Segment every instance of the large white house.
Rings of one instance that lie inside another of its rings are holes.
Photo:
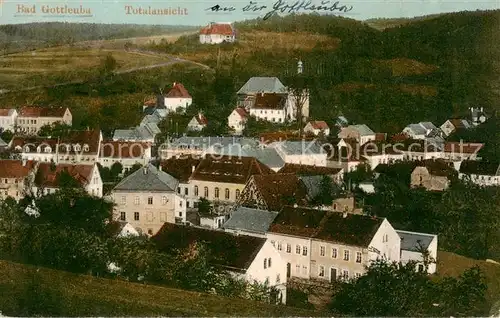
[[[315,141],[307,141],[304,140],[300,141],[284,141],[271,143],[269,147],[275,148],[278,153],[283,159],[285,163],[297,164],[306,165],[313,165],[325,167],[327,166],[327,161],[328,155],[319,144]]]
[[[113,164],[117,162],[121,164],[124,171],[126,171],[136,164],[145,165],[150,161],[152,156],[151,151],[151,144],[146,143],[119,141],[105,141],[101,143],[99,158],[99,163],[104,167],[110,168]]]
[[[200,30],[199,39],[200,43],[205,44],[219,44],[225,42],[232,42],[236,41],[236,31],[234,27],[231,23],[223,23],[219,22],[219,23],[212,22]]]
[[[286,264],[280,254],[266,238],[243,235],[234,235],[228,232],[211,230],[165,223],[165,224],[153,238],[153,240],[161,251],[166,250],[195,248],[196,244],[203,242],[208,250],[211,257],[209,261],[214,265],[233,274],[237,277],[252,283],[257,282],[261,284],[267,284],[276,288],[279,292],[276,302],[286,303],[286,284],[287,280],[286,269]]]
[[[459,178],[464,179],[468,179],[474,183],[483,186],[500,186],[500,164],[496,162],[478,161],[470,160],[461,162],[459,173]]]
[[[68,108],[60,108],[38,107],[25,106],[19,109],[17,120],[17,127],[19,132],[32,135],[36,135],[43,126],[48,125],[52,125],[58,122],[64,124],[71,126],[72,124],[72,115]]]
[[[15,132],[15,130],[17,119],[18,114],[16,109],[0,109],[0,128],[3,132],[8,130],[12,132]]]
[[[175,112],[178,108],[184,110],[192,104],[192,97],[186,89],[181,83],[176,83],[174,82],[172,87],[168,93],[164,97],[164,105],[167,110],[171,112]]]

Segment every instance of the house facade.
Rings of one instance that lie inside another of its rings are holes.
[[[352,125],[345,127],[341,128],[340,132],[338,134],[338,138],[345,139],[354,139],[361,145],[362,145],[368,142],[376,139],[376,133],[371,130],[367,125],[361,124],[363,125]]]
[[[189,107],[192,103],[192,97],[183,85],[179,83],[174,82],[172,87],[168,93],[164,97],[164,105],[167,110],[171,112],[176,112],[179,108],[185,111],[187,107]]]
[[[468,160],[461,163],[459,171],[459,178],[464,179],[468,179],[472,182],[478,185],[483,186],[500,186],[500,165],[498,162],[476,161]]]
[[[426,270],[428,274],[433,274],[436,272],[437,262],[437,257],[438,239],[437,235],[424,233],[396,230],[401,239],[401,262],[405,264],[411,261],[416,262],[416,271],[422,272]]]
[[[201,113],[199,113],[195,116],[194,116],[188,124],[187,126],[187,130],[192,131],[202,131],[208,125],[208,121],[206,117]]]
[[[451,182],[451,178],[457,174],[455,170],[447,163],[441,160],[426,160],[422,162],[419,162],[412,172],[411,177],[411,187],[423,187],[431,191],[442,191],[446,190],[449,186]]]
[[[200,43],[205,44],[219,44],[225,42],[231,43],[236,41],[236,31],[231,23],[218,23],[212,22],[200,30],[199,39]]]
[[[465,119],[461,119],[455,118],[454,119],[450,119],[443,123],[440,127],[441,130],[446,137],[450,136],[450,135],[458,130],[465,130],[470,129],[473,127],[472,123]]]
[[[116,204],[114,215],[115,219],[124,222],[128,222],[141,233],[153,235],[162,227],[165,222],[174,223],[178,222],[181,223],[185,222],[186,216],[186,201],[184,197],[177,194],[176,189],[178,185],[178,180],[150,164],[136,171],[120,182],[112,191],[111,197]]]
[[[236,107],[231,113],[228,117],[228,124],[229,128],[233,131],[234,135],[241,135],[245,129],[248,118],[250,116],[245,109],[241,107]]]
[[[16,130],[17,119],[18,113],[16,109],[0,109],[0,129],[3,131],[7,131],[15,132]]]
[[[102,141],[99,157],[99,163],[104,167],[110,168],[113,164],[117,162],[121,164],[124,171],[128,171],[133,166],[137,164],[146,165],[152,159],[151,148],[151,144],[147,143],[142,143],[118,141]]]
[[[98,197],[103,197],[103,184],[97,164],[92,165],[72,164],[55,164],[44,162],[39,164],[36,174],[33,191],[37,196],[41,196],[54,193],[60,189],[61,185],[60,175],[64,172],[75,180],[90,195]]]
[[[7,197],[11,197],[18,201],[25,197],[26,193],[30,193],[33,183],[38,165],[38,163],[33,161],[19,160],[0,160],[0,199],[6,199]]]
[[[422,122],[415,124],[411,124],[404,128],[402,132],[403,133],[410,137],[410,138],[415,139],[423,140],[431,136],[433,132],[438,132],[438,128],[431,122]]]
[[[324,121],[309,121],[304,128],[304,133],[308,133],[317,136],[321,134],[325,136],[329,136],[330,134],[330,129],[326,122]]]
[[[326,167],[327,165],[328,154],[315,140],[309,141],[301,140],[303,141],[291,141],[275,142],[269,145],[269,147],[275,148],[278,153],[283,159],[286,163],[304,165],[313,165],[317,166]]]
[[[18,132],[31,135],[36,135],[42,126],[46,125],[52,125],[58,122],[71,126],[72,124],[72,115],[68,108],[59,108],[37,107],[26,106],[19,109],[17,118],[17,122]]]

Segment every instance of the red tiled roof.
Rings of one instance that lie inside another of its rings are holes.
[[[467,127],[464,125],[464,119],[456,118],[452,118],[454,119],[450,119],[450,121],[456,129],[460,129],[465,128]]]
[[[386,140],[386,138],[387,134],[385,133],[376,133],[375,136],[375,141],[382,141]]]
[[[199,180],[217,182],[243,184],[253,175],[263,175],[272,174],[275,172],[263,164],[256,159],[252,157],[222,156],[216,156],[206,155],[204,159],[202,159],[190,178],[190,180]]]
[[[131,142],[123,141],[102,141],[101,146],[100,157],[114,158],[129,159],[139,159],[143,158],[146,150],[150,148],[150,144],[148,143]]]
[[[145,100],[144,105],[145,106],[156,106],[157,100],[157,98],[155,97],[150,97],[149,99]]]
[[[309,122],[313,128],[314,129],[323,129],[321,130],[329,129],[329,128],[326,122],[324,121],[311,121]]]
[[[230,24],[210,24],[200,30],[200,34],[209,35],[213,35],[211,34],[218,35],[224,35],[228,36],[234,34],[234,30]]]
[[[287,163],[277,173],[292,173],[298,175],[335,175],[342,171],[342,169],[338,168],[324,167],[308,165],[304,165]]]
[[[248,114],[244,108],[240,107],[239,107],[234,110],[243,118],[247,118],[248,116]]]
[[[0,178],[22,178],[27,177],[31,169],[35,166],[35,161],[27,161],[23,167],[23,162],[20,160],[0,160]]]
[[[12,109],[6,108],[2,108],[4,109],[0,109],[0,116],[7,116],[9,115],[9,111]]]
[[[199,114],[195,116],[196,119],[199,125],[203,125],[204,126],[208,125],[208,121],[206,117],[202,114]]]
[[[35,183],[39,186],[48,187],[58,187],[58,178],[59,174],[65,171],[83,186],[87,184],[91,181],[94,165],[82,165],[60,164],[56,165],[54,170],[51,163],[47,163],[43,162],[45,163],[40,163],[35,179]]]
[[[268,210],[279,211],[283,206],[291,204],[290,200],[292,200],[298,204],[307,204],[307,189],[303,182],[299,179],[295,173],[274,173],[276,174],[262,175],[255,175],[252,177],[256,188],[262,197],[266,205]]]
[[[425,160],[416,162],[416,166],[419,167],[426,167],[430,174],[437,176],[442,176],[449,177],[454,175],[458,172],[453,168],[453,164],[439,159],[434,160],[432,159],[427,159],[429,160]]]
[[[173,87],[172,88],[167,94],[165,97],[168,98],[191,98],[191,96],[186,89],[181,83],[174,83]]]
[[[63,117],[67,109],[68,108],[61,108],[63,107],[55,108],[43,107],[23,106],[19,111],[19,116],[24,117]]]
[[[261,94],[257,94],[255,100],[253,108],[258,108],[258,109],[262,108],[269,109],[282,109],[285,105],[286,99],[284,95],[280,95],[275,93],[265,93]]]
[[[484,145],[485,144],[479,143],[470,143],[450,142],[446,142],[444,146],[444,152],[461,154],[473,154],[478,152]]]

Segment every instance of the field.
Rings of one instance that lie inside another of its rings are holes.
[[[282,306],[276,306],[250,301],[220,297],[208,294],[134,283],[117,280],[104,279],[18,264],[4,261],[0,261],[0,310],[4,315],[15,316],[20,314],[19,310],[26,310],[27,304],[19,306],[19,300],[31,295],[30,288],[42,293],[36,296],[48,303],[44,305],[56,307],[53,313],[60,316],[232,316],[320,316],[317,312]],[[40,303],[32,305],[40,307]]]

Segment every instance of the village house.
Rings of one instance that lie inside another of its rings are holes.
[[[285,162],[284,161],[279,154],[275,148],[269,148],[264,145],[255,143],[248,143],[243,145],[239,144],[231,144],[223,147],[219,147],[215,145],[210,147],[204,154],[219,155],[233,156],[248,157],[252,157],[256,159],[260,162],[264,164],[271,169],[276,172],[285,166]]]
[[[113,136],[113,141],[140,142],[138,143],[149,143],[154,144],[156,136],[157,135],[162,132],[155,123],[147,123],[130,129],[115,129]]]
[[[34,161],[18,160],[0,160],[0,198],[4,200],[8,197],[12,197],[17,201],[25,197],[26,194],[30,192],[38,165],[38,163]]]
[[[269,227],[278,214],[278,212],[251,208],[241,206],[231,212],[230,218],[224,223],[222,227],[225,231],[238,235],[247,235],[265,238]]]
[[[72,114],[68,108],[60,108],[38,107],[24,106],[19,109],[17,119],[17,124],[18,132],[31,135],[36,135],[41,128],[46,125],[52,125],[56,123],[65,124],[71,126],[72,124]]]
[[[228,125],[229,127],[232,131],[234,135],[241,135],[246,127],[246,123],[248,119],[249,115],[245,109],[246,108],[240,107],[236,107],[231,113],[228,117]]]
[[[340,132],[338,134],[338,138],[345,139],[355,139],[361,146],[371,140],[376,140],[376,133],[371,130],[367,125],[363,124],[361,125],[352,125],[345,127],[341,128]]]
[[[121,237],[119,238],[128,237],[136,237],[140,235],[139,233],[130,223],[121,221],[111,221],[110,224],[109,228],[110,228],[109,232],[115,237]]]
[[[200,43],[205,44],[218,44],[227,42],[231,43],[236,41],[236,31],[234,27],[231,23],[223,23],[219,22],[219,23],[212,22],[200,30],[199,39]]]
[[[183,111],[192,104],[192,97],[183,85],[179,83],[174,82],[172,87],[168,93],[164,97],[164,105],[166,109],[170,112],[176,112],[179,108]]]
[[[454,118],[448,120],[440,126],[440,128],[446,138],[452,134],[457,131],[470,129],[473,127],[472,123],[465,119],[463,119]]]
[[[335,168],[319,166],[303,165],[298,164],[286,163],[283,168],[279,170],[279,173],[284,174],[294,174],[298,176],[325,176],[329,177],[336,183],[341,183],[343,178],[343,170],[340,168]]]
[[[192,131],[201,131],[205,128],[206,128],[208,124],[208,120],[207,119],[202,113],[198,113],[198,114],[194,116],[188,124],[187,126],[187,130]]]
[[[459,178],[464,179],[468,179],[474,183],[481,186],[500,186],[500,165],[498,162],[480,161],[463,161],[460,166],[459,174]]]
[[[283,159],[285,163],[289,163],[303,165],[313,165],[325,167],[327,166],[327,161],[328,155],[326,151],[314,140],[310,141],[301,140],[303,141],[290,141],[274,142],[269,145],[269,147],[274,148]]]
[[[418,162],[411,175],[411,187],[423,187],[430,191],[444,191],[449,187],[451,180],[458,174],[451,164],[439,159],[435,160],[430,159]]]
[[[348,119],[344,116],[338,116],[335,120],[335,128],[336,126],[339,130],[340,129],[344,127],[346,127],[350,124],[349,123]]]
[[[121,221],[130,223],[139,233],[153,235],[162,227],[165,222],[174,223],[186,223],[186,199],[182,196],[177,194],[178,180],[150,164],[147,165],[136,171],[124,179],[116,186],[112,189],[111,196],[116,205],[114,213],[115,219]]]
[[[196,200],[202,197],[210,201],[218,207],[219,215],[213,216],[217,218],[215,225],[217,228],[221,226],[223,222],[227,220],[230,209],[238,199],[249,178],[256,175],[262,175],[275,174],[272,170],[254,158],[250,157],[236,157],[224,156],[216,157],[207,155],[194,170],[189,179],[190,188],[187,193],[188,199]],[[203,220],[203,215],[201,222],[209,222],[204,225],[212,225],[212,221],[213,217],[209,217],[209,220]]]
[[[271,211],[280,211],[283,206],[296,204],[301,205],[306,205],[308,201],[308,189],[304,182],[297,176],[293,173],[287,174],[276,173],[278,174],[259,175],[255,175],[249,178],[242,191],[237,201],[237,206],[241,206]]]
[[[355,170],[358,165],[365,164],[368,162],[365,156],[362,157],[361,146],[356,139],[352,139],[346,138],[344,139],[340,138],[335,140],[330,144],[322,146],[324,150],[327,154],[327,167],[332,168],[337,168],[341,169],[346,172],[350,172]]]
[[[282,83],[277,77],[252,77],[237,91],[238,101],[237,107],[244,107],[250,115],[262,120],[279,123],[288,122],[293,122],[297,120],[297,105],[299,100],[302,108],[302,117],[306,120],[309,116],[309,92],[305,89],[299,97],[295,95],[286,87]]]
[[[110,167],[116,162],[120,163],[124,173],[137,164],[145,165],[152,159],[151,144],[147,143],[143,143],[120,141],[105,141],[101,143],[99,158],[99,162],[102,167],[112,168]]]
[[[485,145],[481,143],[473,143],[451,142],[446,142],[443,147],[442,158],[446,160],[454,163],[456,170],[459,170],[461,162],[465,160],[478,160],[478,153]]]
[[[309,121],[304,128],[304,133],[308,133],[317,136],[321,134],[325,136],[329,136],[330,134],[330,129],[326,122],[324,121]]]
[[[39,163],[34,182],[33,193],[38,196],[41,196],[56,192],[62,185],[61,184],[65,180],[61,180],[61,176],[64,172],[69,177],[73,178],[86,192],[93,196],[102,197],[103,195],[103,184],[97,164],[91,165],[85,164],[57,164],[45,162]]]
[[[73,164],[82,164],[93,165],[98,161],[100,149],[100,145],[102,140],[102,134],[100,130],[84,130],[80,131],[71,131],[66,136],[58,138],[42,137],[29,137],[15,136],[9,144],[8,148],[19,153],[22,159],[27,160],[31,160],[43,162],[49,162]]]
[[[405,127],[402,132],[403,133],[409,136],[410,138],[415,139],[423,140],[430,137],[434,136],[435,134],[440,132],[436,126],[431,122],[422,122],[415,124],[411,124]]]
[[[15,132],[16,130],[16,126],[18,113],[16,109],[0,109],[0,128],[2,132],[4,131],[8,131]]]
[[[287,263],[287,277],[333,281],[339,279],[357,278],[364,274],[368,265],[373,261],[379,259],[398,262],[400,258],[400,247],[401,241],[399,236],[387,219],[307,208],[286,206],[280,212],[271,225],[267,236]]]
[[[256,282],[262,284],[267,284],[271,287],[275,287],[279,292],[276,298],[277,302],[286,304],[286,285],[287,281],[286,272],[286,265],[279,253],[266,238],[243,235],[234,235],[228,232],[211,230],[165,223],[159,232],[152,239],[158,249],[162,252],[169,252],[176,250],[196,249],[197,244],[203,243],[208,250],[209,259],[209,263],[233,274],[236,278],[240,278],[250,283]]]
[[[395,230],[401,239],[401,255],[400,260],[404,265],[410,261],[416,262],[416,271],[421,272],[427,271],[428,274],[433,274],[436,272],[437,262],[437,257],[438,239],[437,235],[399,230]],[[426,265],[428,269],[425,269]]]
[[[483,107],[472,107],[469,109],[471,113],[471,120],[473,125],[476,126],[477,126],[485,122],[486,122],[487,118],[488,118],[485,112],[484,111]]]
[[[334,199],[332,203],[332,211],[341,212],[346,212],[352,214],[363,214],[363,209],[357,206],[356,203],[356,199],[354,195],[348,195],[350,194]]]
[[[248,144],[257,145],[258,141],[252,138],[236,137],[192,137],[184,136],[167,142],[160,147],[159,154],[162,161],[174,157],[179,157],[190,156],[196,158],[203,158],[208,153],[216,153],[215,150],[231,145],[238,145],[242,147]]]

